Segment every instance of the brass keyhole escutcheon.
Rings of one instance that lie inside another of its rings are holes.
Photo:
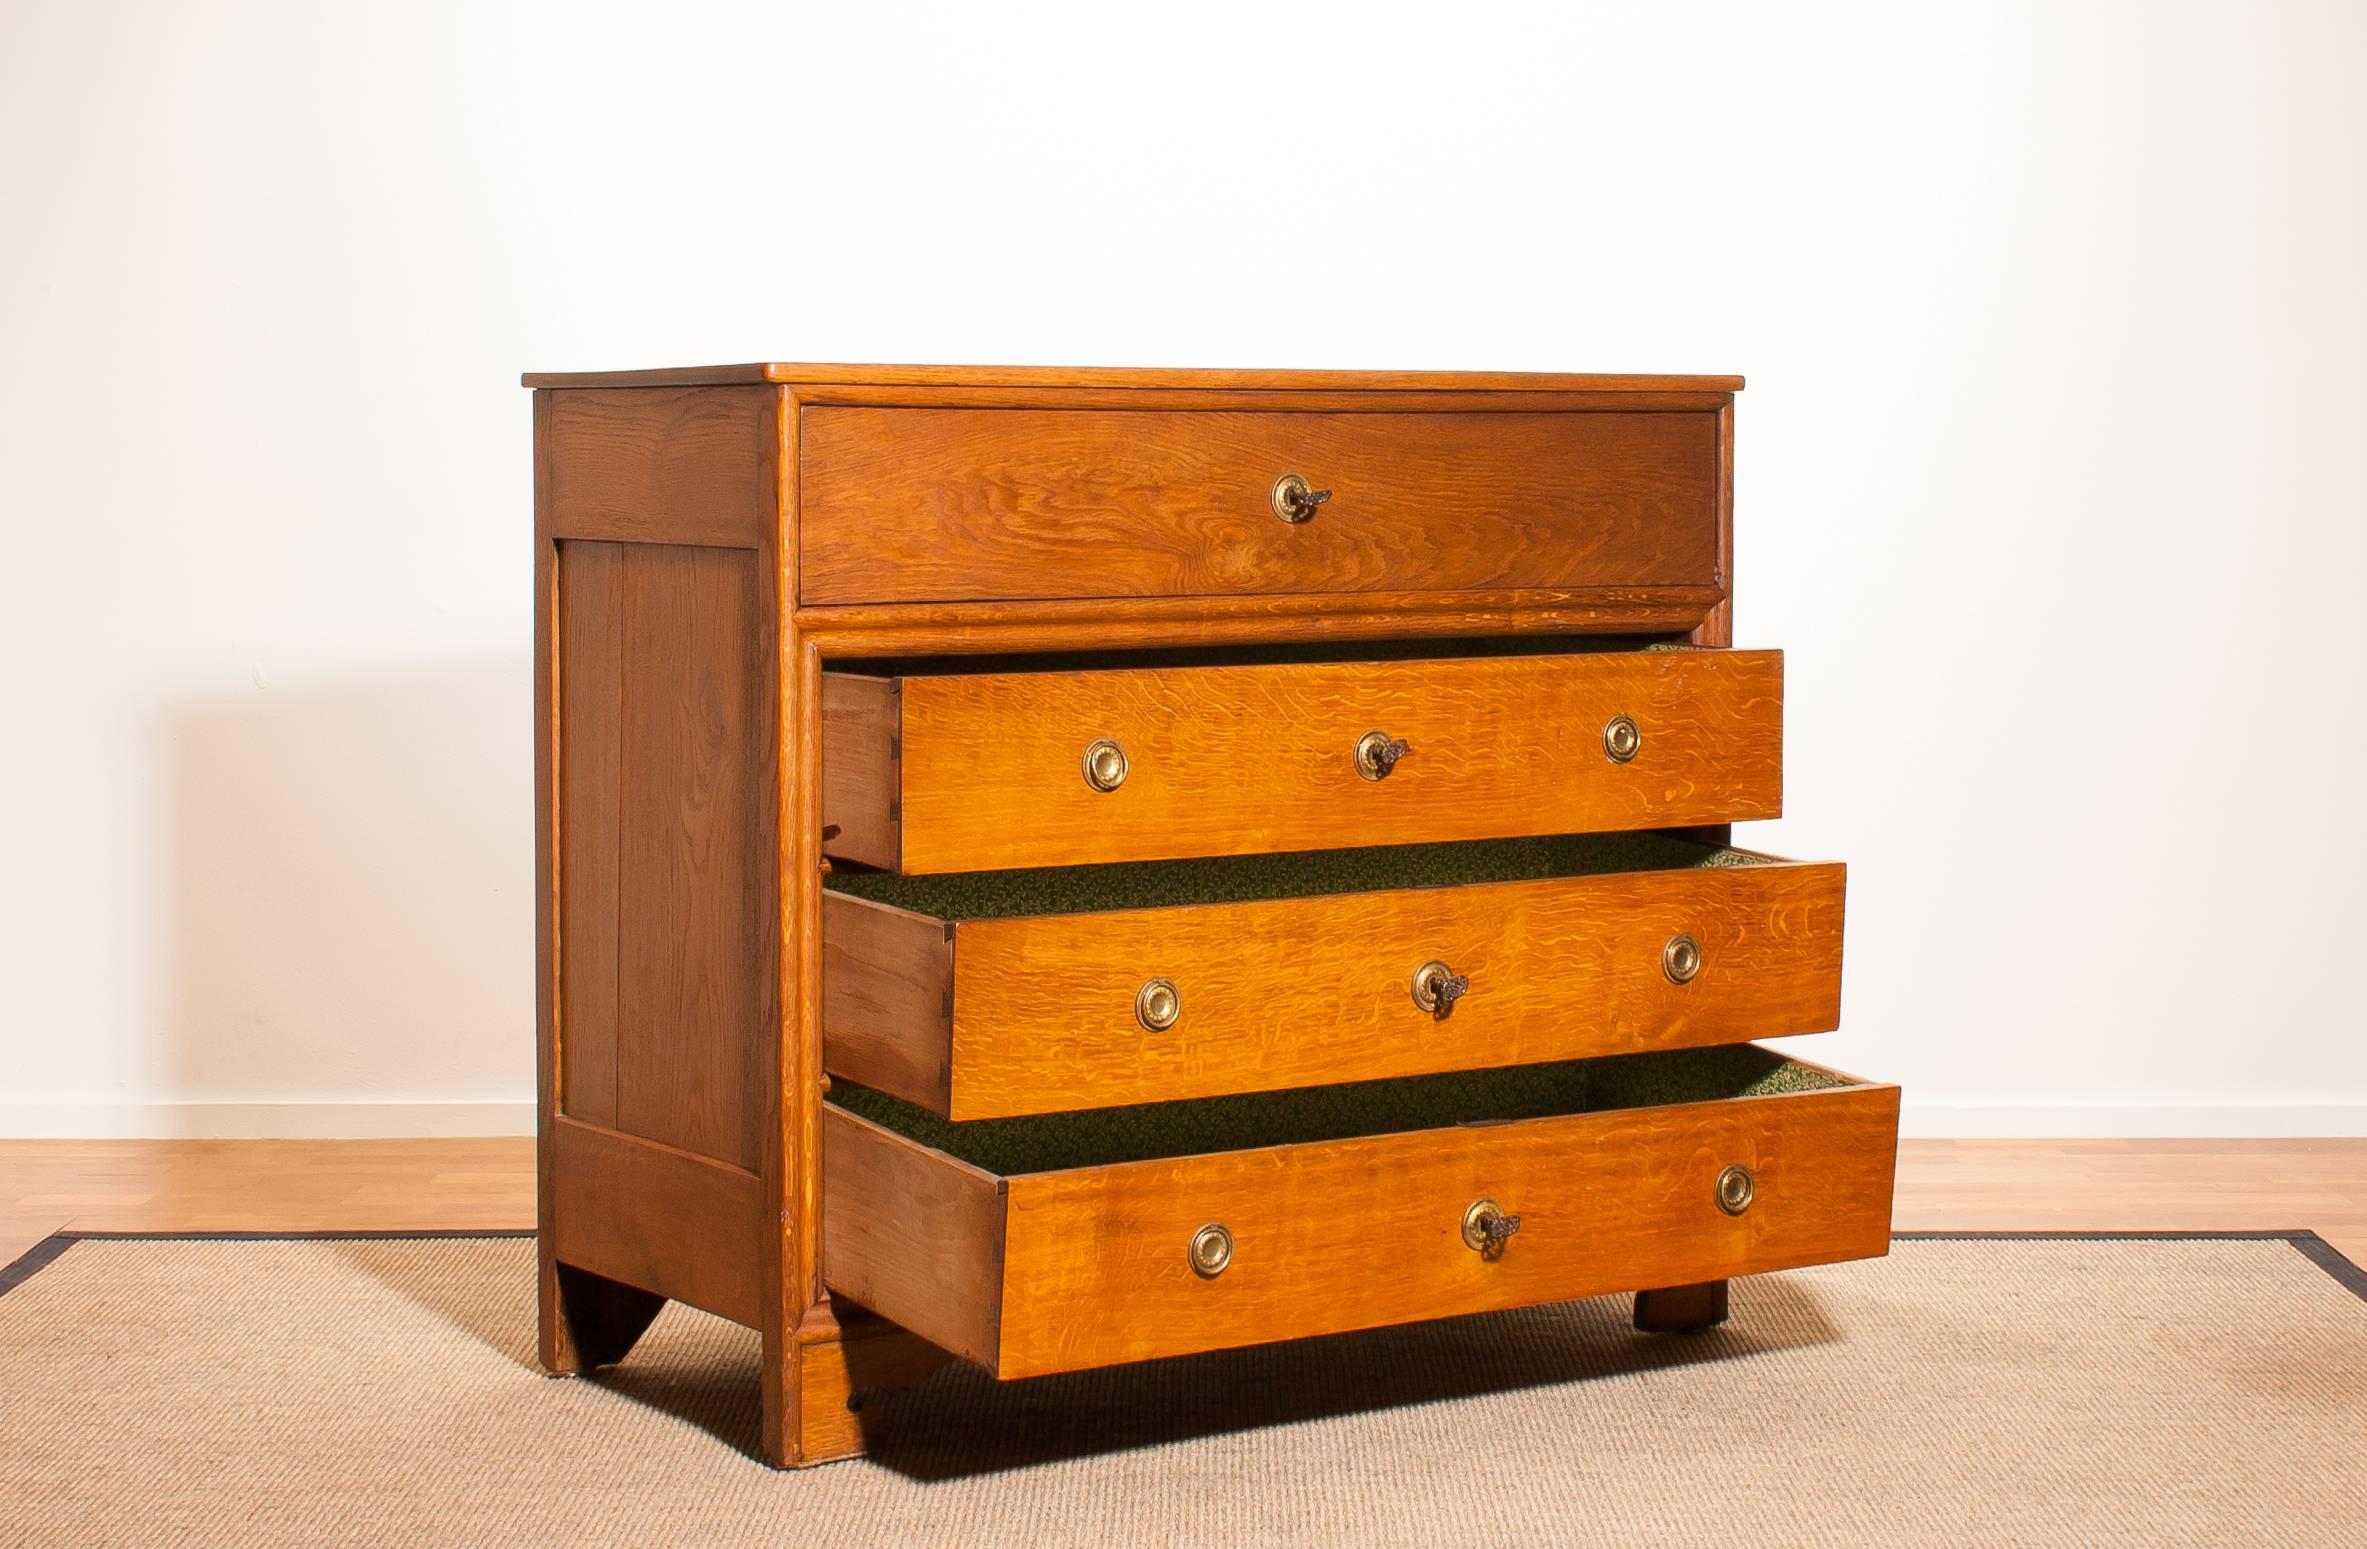
[[[1411,987],[1412,998],[1416,1006],[1442,1020],[1451,1012],[1453,1004],[1470,990],[1468,977],[1454,973],[1445,962],[1433,960],[1424,964],[1414,972]]]
[[[1521,1217],[1504,1213],[1495,1200],[1483,1198],[1472,1203],[1465,1212],[1461,1227],[1463,1239],[1468,1247],[1491,1259],[1500,1256],[1509,1237],[1521,1229]]]
[[[1689,934],[1681,933],[1670,938],[1663,949],[1662,962],[1664,973],[1673,984],[1684,985],[1693,980],[1702,967],[1703,958],[1700,946]]]
[[[1367,781],[1379,781],[1386,778],[1401,760],[1412,751],[1405,740],[1391,737],[1385,732],[1377,729],[1363,734],[1355,745],[1354,760],[1358,774]]]
[[[1128,771],[1128,762],[1123,748],[1114,740],[1104,738],[1093,741],[1085,750],[1082,759],[1083,775],[1089,786],[1097,791],[1106,793],[1117,789],[1125,781]]]
[[[1270,503],[1274,513],[1280,520],[1294,525],[1304,523],[1313,517],[1317,507],[1332,498],[1330,489],[1314,490],[1305,478],[1293,471],[1277,478],[1270,495]]]
[[[1214,1278],[1227,1268],[1232,1258],[1234,1244],[1230,1231],[1223,1224],[1211,1223],[1198,1228],[1189,1245],[1189,1261],[1194,1271],[1203,1278]]]
[[[1621,714],[1613,717],[1606,723],[1603,733],[1603,745],[1607,758],[1616,763],[1624,763],[1633,760],[1640,749],[1641,735],[1637,722],[1629,715]]]
[[[1164,978],[1153,978],[1143,985],[1137,995],[1135,1011],[1139,1023],[1148,1031],[1162,1031],[1174,1025],[1180,1015],[1180,994],[1173,982]]]
[[[1715,1196],[1719,1209],[1731,1216],[1740,1216],[1750,1208],[1755,1196],[1755,1177],[1749,1168],[1737,1164],[1728,1166],[1719,1173],[1716,1181]]]

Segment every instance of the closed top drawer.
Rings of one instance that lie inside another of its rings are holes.
[[[809,605],[997,600],[1717,586],[1720,414],[1704,410],[1272,411],[805,406],[799,418],[800,602]],[[1278,480],[1303,479],[1306,499],[1277,495]]]
[[[1489,658],[878,677],[824,675],[823,842],[828,855],[880,868],[919,874],[1713,824],[1781,815],[1782,653],[1771,651],[1680,650]]]

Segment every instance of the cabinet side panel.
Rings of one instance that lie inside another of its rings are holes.
[[[560,917],[559,1020],[566,1047],[560,1071],[562,1112],[605,1127],[615,1121],[617,1080],[618,896],[620,770],[622,547],[611,543],[564,541],[557,545],[558,599]]]
[[[637,543],[623,548],[620,599],[621,755],[616,1128],[753,1171],[762,1163],[765,1097],[778,1018],[777,957],[775,668],[759,551]]]

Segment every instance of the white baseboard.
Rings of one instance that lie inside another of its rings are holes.
[[[2367,1104],[2319,1104],[2191,1106],[2148,1104],[2053,1104],[1988,1105],[1915,1102],[1910,1095],[1902,1104],[1901,1136],[1920,1139],[2009,1139],[2310,1138],[2367,1136]]]
[[[0,1104],[0,1138],[134,1139],[139,1138],[371,1139],[517,1136],[535,1133],[535,1105],[530,1101],[488,1101],[31,1103]],[[1902,1110],[1902,1134],[1911,1138],[1960,1139],[2183,1138],[2367,1137],[2367,1104],[2222,1105],[2208,1106],[2056,1104],[1972,1105],[1915,1102],[1910,1096]]]
[[[467,1101],[0,1103],[0,1137],[75,1139],[203,1138],[208,1139],[328,1139],[441,1138],[533,1135],[537,1112],[533,1101]]]

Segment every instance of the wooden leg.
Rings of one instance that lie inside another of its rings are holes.
[[[1715,1326],[1727,1320],[1729,1307],[1728,1280],[1706,1282],[1636,1293],[1633,1315],[1634,1325],[1640,1331],[1663,1333],[1688,1332]]]
[[[543,1300],[542,1356],[545,1368],[558,1375],[575,1375],[621,1361],[665,1305],[666,1298],[569,1265],[553,1264],[550,1269],[554,1283]]]
[[[797,1391],[785,1400],[795,1407],[781,1431],[785,1443],[780,1456],[766,1456],[774,1466],[801,1467],[856,1457],[865,1453],[867,1405],[886,1393],[917,1384],[953,1358],[949,1354],[887,1321],[853,1307],[834,1311],[827,1300],[811,1311],[800,1328],[791,1375]]]

